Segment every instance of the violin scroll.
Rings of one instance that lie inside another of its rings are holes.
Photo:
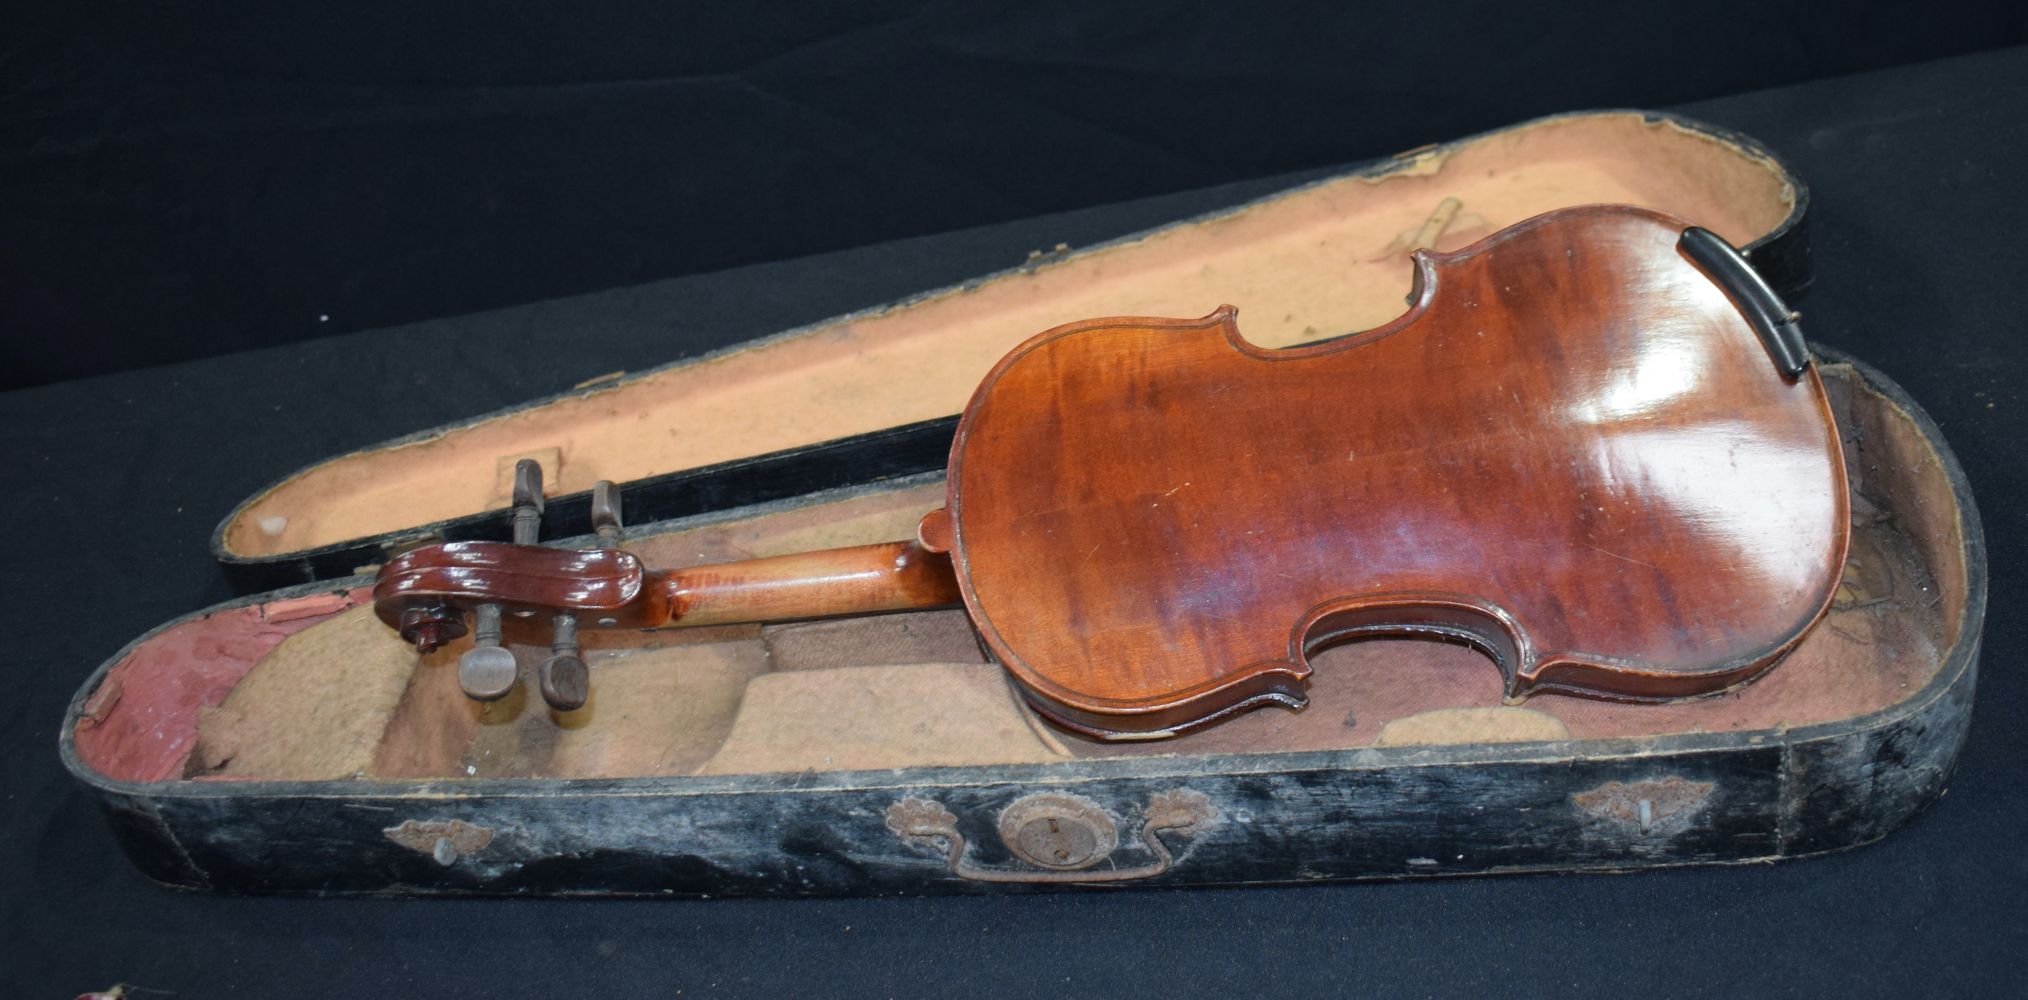
[[[399,555],[384,566],[373,590],[377,614],[424,654],[471,633],[475,642],[458,664],[460,687],[474,700],[494,700],[507,694],[520,681],[520,667],[502,639],[505,619],[546,619],[552,628],[551,655],[536,668],[544,700],[559,711],[580,708],[588,696],[589,674],[578,645],[579,617],[585,615],[604,628],[661,624],[668,617],[654,600],[658,593],[640,559],[617,548],[621,531],[618,496],[613,484],[602,481],[594,490],[593,507],[600,548],[566,551],[536,545],[541,509],[541,472],[535,461],[518,462],[515,479],[514,543],[467,541],[424,546]]]
[[[521,619],[549,623],[551,655],[537,669],[539,688],[550,706],[566,711],[583,705],[591,680],[579,644],[579,630],[749,623],[950,606],[961,601],[948,555],[918,539],[669,570],[653,569],[620,547],[619,496],[609,482],[594,488],[591,508],[598,547],[579,551],[536,545],[541,473],[526,459],[517,467],[516,541],[461,541],[422,546],[391,559],[381,570],[373,591],[377,615],[425,654],[466,634],[469,614],[474,645],[459,659],[460,688],[477,701],[502,698],[520,681],[521,669],[503,639],[506,624]]]

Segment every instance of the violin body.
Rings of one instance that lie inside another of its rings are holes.
[[[1848,533],[1846,478],[1827,399],[1813,366],[1785,375],[1745,310],[1680,248],[1684,224],[1640,209],[1590,208],[1558,212],[1509,229],[1454,255],[1419,254],[1410,311],[1383,328],[1309,347],[1264,351],[1245,342],[1228,307],[1197,321],[1101,320],[1058,327],[1022,344],[990,373],[963,416],[952,452],[947,519],[924,533],[947,541],[963,597],[986,642],[1046,715],[1095,736],[1161,736],[1260,704],[1302,705],[1309,650],[1348,635],[1397,634],[1461,638],[1487,651],[1503,673],[1511,700],[1546,689],[1645,701],[1730,688],[1775,662],[1827,608],[1843,567]]]
[[[1385,327],[1307,347],[1265,351],[1244,341],[1228,306],[1200,320],[1103,319],[1056,327],[1023,344],[992,369],[962,416],[951,453],[947,505],[924,519],[916,541],[720,566],[651,571],[624,550],[578,556],[509,543],[464,542],[425,547],[391,560],[375,588],[381,616],[421,646],[464,631],[454,615],[482,603],[630,627],[750,621],[964,603],[986,643],[1043,715],[1106,740],[1163,737],[1260,705],[1302,706],[1312,650],[1348,636],[1395,634],[1466,641],[1486,651],[1504,675],[1510,700],[1547,690],[1639,701],[1717,692],[1750,679],[1790,649],[1827,608],[1844,566],[1849,521],[1842,453],[1823,388],[1787,312],[1717,238],[1648,210],[1601,206],[1552,212],[1451,255],[1419,253],[1409,311]]]

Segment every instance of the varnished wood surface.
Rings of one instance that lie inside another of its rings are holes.
[[[1023,344],[992,370],[962,417],[952,449],[946,508],[923,519],[918,540],[677,570],[650,570],[626,552],[566,552],[480,541],[431,546],[392,559],[376,584],[376,604],[390,625],[434,602],[454,613],[488,601],[516,611],[568,610],[607,627],[723,624],[966,604],[987,643],[1041,711],[1064,725],[1106,738],[1162,737],[1258,705],[1302,706],[1314,647],[1357,635],[1402,634],[1468,642],[1485,650],[1504,674],[1510,700],[1546,689],[1639,701],[1709,693],[1746,681],[1774,662],[1824,612],[1842,569],[1849,531],[1844,468],[1826,396],[1813,367],[1785,377],[1739,306],[1678,248],[1685,224],[1642,209],[1597,206],[1546,214],[1452,255],[1419,255],[1412,307],[1389,326],[1322,344],[1270,351],[1246,343],[1228,306],[1200,320],[1105,319],[1058,327]]]
[[[373,591],[378,615],[397,628],[404,610],[434,603],[461,614],[482,603],[499,604],[504,610],[543,618],[555,611],[576,612],[586,623],[606,627],[647,628],[761,622],[949,606],[960,601],[948,556],[902,541],[674,569],[649,569],[631,552],[603,549],[573,550],[487,541],[467,541],[424,546],[393,558],[380,572]]]
[[[1392,632],[1464,639],[1489,651],[1505,675],[1510,699],[1547,689],[1640,700],[1723,690],[1771,664],[1824,610],[1843,566],[1848,516],[1839,444],[1815,369],[1786,380],[1732,300],[1677,250],[1684,223],[1637,209],[1592,207],[1544,215],[1451,256],[1421,255],[1413,307],[1387,327],[1312,347],[1265,352],[1244,342],[1229,307],[1196,321],[1113,319],[1068,325],[1034,337],[994,369],[965,413],[952,454],[948,533],[964,596],[988,643],[1046,713],[1070,726],[1106,736],[1160,735],[1261,703],[1301,704],[1308,648],[1338,637]]]
[[[950,606],[961,600],[947,555],[926,551],[915,542],[895,542],[681,569],[664,577],[673,624],[696,625],[760,622]]]
[[[661,589],[649,586],[649,573],[636,556],[616,549],[569,550],[491,541],[464,541],[421,546],[392,558],[377,574],[374,591],[377,614],[391,625],[397,625],[405,609],[437,602],[461,612],[481,603],[496,603],[511,611],[547,612],[565,610],[612,617],[630,626],[648,627],[665,623],[668,616]]]

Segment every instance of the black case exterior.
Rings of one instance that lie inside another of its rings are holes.
[[[1935,677],[1896,704],[1871,714],[1800,728],[1619,739],[1225,755],[1178,755],[1010,766],[673,778],[297,782],[266,781],[130,783],[105,779],[80,761],[71,736],[101,678],[146,636],[110,660],[77,693],[62,731],[65,764],[98,796],[126,852],[145,873],[169,886],[227,891],[419,894],[822,895],[975,891],[1057,884],[1218,885],[1757,862],[1823,853],[1878,840],[1937,798],[1952,770],[1969,722],[1986,601],[1986,560],[1979,519],[1962,472],[1931,421],[1887,379],[1854,363],[1866,385],[1908,414],[1937,453],[1957,506],[1966,579],[1962,618]],[[1023,816],[1068,816],[1066,826],[1116,846],[1085,868],[1046,865],[1013,849]],[[267,601],[328,589],[328,585],[261,595]]]
[[[942,470],[958,420],[954,415],[813,445],[630,481],[619,486],[629,519],[640,523],[681,518]],[[511,518],[506,510],[478,513],[403,530],[284,554],[251,558],[227,551],[226,530],[250,504],[286,478],[242,501],[217,527],[210,542],[214,556],[237,593],[253,593],[310,581],[341,579],[423,541],[511,540]],[[1665,122],[1771,164],[1794,194],[1782,223],[1742,249],[1764,280],[1781,296],[1793,300],[1809,286],[1813,275],[1805,221],[1809,198],[1806,184],[1780,157],[1749,136],[1668,113],[1639,112],[1647,122]],[[1142,240],[1156,232],[1199,224],[1306,188],[1334,183],[1346,177],[1379,178],[1429,150],[1418,150],[1370,163],[1344,173],[1213,213],[1075,251],[1072,257]],[[354,454],[379,452],[569,398],[593,395],[626,381],[709,360],[715,355],[681,362],[426,431],[364,449]],[[544,515],[541,537],[556,538],[591,533],[588,492],[550,497]],[[1434,147],[1441,152],[1562,118],[1630,113],[1605,110],[1547,117]],[[858,315],[870,316],[960,290],[946,287]],[[959,288],[989,283],[1019,269],[982,277]]]

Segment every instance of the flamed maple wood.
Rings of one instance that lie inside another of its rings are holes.
[[[1840,445],[1815,368],[1785,375],[1751,319],[1755,305],[1684,252],[1684,222],[1638,208],[1595,206],[1541,215],[1452,255],[1418,254],[1411,308],[1388,326],[1319,344],[1271,352],[1246,343],[1228,306],[1200,320],[1100,319],[1054,328],[1018,347],[988,375],[963,415],[952,449],[946,508],[924,518],[917,541],[659,572],[625,553],[568,553],[496,543],[452,543],[409,552],[383,569],[375,600],[391,625],[422,607],[467,608],[483,600],[526,610],[565,610],[627,626],[712,624],[924,607],[964,600],[985,641],[1042,714],[1102,739],[1163,737],[1259,705],[1302,706],[1308,653],[1326,642],[1368,634],[1422,635],[1468,642],[1485,650],[1504,674],[1510,699],[1549,690],[1639,701],[1701,695],[1745,682],[1778,660],[1827,608],[1844,564],[1849,519]]]

